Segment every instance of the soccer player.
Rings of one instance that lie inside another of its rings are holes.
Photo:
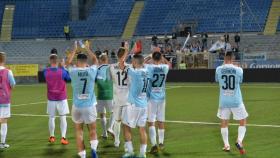
[[[45,69],[44,72],[44,76],[46,80],[47,86],[47,93],[48,101],[47,110],[47,114],[49,114],[49,129],[50,135],[49,140],[50,144],[55,142],[55,137],[54,133],[55,129],[55,123],[56,111],[57,111],[60,117],[61,142],[61,144],[66,145],[70,144],[69,143],[69,142],[66,138],[67,124],[66,115],[69,114],[69,109],[67,99],[67,90],[66,81],[70,81],[70,77],[68,73],[64,68],[65,67],[59,67],[58,56],[55,54],[51,54],[49,58],[50,66],[50,67]]]
[[[0,149],[8,148],[10,147],[7,143],[6,145],[7,128],[8,130],[7,124],[8,118],[10,118],[11,90],[15,85],[16,84],[12,71],[11,71],[4,67],[5,66],[6,56],[4,52],[0,52],[0,116],[1,130],[0,132],[1,136],[1,140]]]
[[[150,139],[152,146],[150,153],[154,154],[158,152],[158,146],[162,151],[164,147],[164,132],[165,110],[165,83],[167,75],[169,70],[169,66],[166,61],[165,59],[160,52],[157,51],[152,54],[152,63],[153,64],[147,65],[150,73],[152,77],[150,80],[148,88],[149,101],[148,104],[148,117],[149,133]],[[157,121],[158,131],[159,147],[157,144],[157,140],[156,136],[157,136],[155,124]]]
[[[124,107],[128,105],[127,101],[128,99],[128,90],[129,92],[128,85],[129,81],[128,80],[128,76],[127,72],[128,66],[125,62],[125,53],[128,52],[128,46],[123,48],[119,48],[117,55],[118,57],[118,63],[113,64],[110,66],[110,70],[113,82],[113,91],[114,95],[113,102],[114,103],[113,108],[113,113],[115,121],[113,130],[114,130],[115,139],[114,143],[115,147],[119,147],[120,143],[120,134],[121,126],[122,114]]]
[[[125,146],[127,151],[122,158],[132,157],[134,154],[132,142],[132,136],[131,129],[138,127],[140,135],[140,151],[139,158],[146,158],[147,139],[146,130],[145,128],[147,119],[147,88],[149,80],[149,76],[148,69],[144,65],[144,59],[142,55],[134,55],[132,59],[132,67],[128,69],[128,76],[130,81],[128,101],[129,105],[124,108],[123,113],[123,118],[122,123],[124,124]]]
[[[96,152],[98,144],[97,136],[96,131],[96,119],[97,115],[96,108],[96,103],[97,105],[94,89],[95,81],[97,74],[97,67],[98,61],[94,53],[90,49],[87,44],[86,49],[87,50],[86,54],[81,54],[81,53],[77,55],[77,62],[76,67],[69,67],[69,71],[73,93],[72,119],[75,124],[76,136],[76,140],[78,151],[78,155],[82,158],[86,158],[85,143],[84,145],[83,130],[84,124],[86,124],[89,130],[90,143],[91,147],[91,154],[93,158],[97,158],[97,152]],[[67,66],[72,62],[77,50],[77,42],[75,42],[74,50],[71,54],[67,61]],[[87,61],[88,57],[92,60],[93,65],[89,66]]]
[[[223,151],[230,151],[230,147],[228,137],[228,123],[232,112],[233,115],[233,119],[239,121],[238,136],[236,142],[236,146],[240,152],[240,154],[246,154],[242,143],[245,136],[246,130],[246,119],[248,115],[243,102],[240,87],[241,82],[242,84],[243,76],[243,72],[242,68],[233,65],[234,55],[233,57],[233,52],[226,52],[224,59],[224,65],[217,67],[216,72],[216,81],[219,82],[220,89],[219,106],[217,115],[221,120],[221,133],[224,144]]]
[[[110,74],[110,67],[108,59],[108,56],[105,54],[100,56],[99,61],[100,65],[98,68],[96,84],[97,82],[97,103],[98,103],[96,107],[97,108],[97,112],[100,113],[101,123],[103,131],[102,137],[107,140],[108,134],[108,133],[114,137],[113,127],[114,123],[114,120],[112,112],[113,112],[113,100],[112,102],[113,96],[113,83]],[[108,127],[107,129],[106,112],[107,110],[110,114],[110,117]]]

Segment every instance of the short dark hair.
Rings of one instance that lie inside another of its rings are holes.
[[[108,56],[105,54],[101,54],[99,58],[99,60],[104,62],[104,61],[108,60]]]
[[[49,57],[50,62],[53,63],[57,63],[58,57],[56,54],[51,54]]]
[[[57,50],[58,49],[54,48],[51,50],[51,54],[58,54]]]
[[[117,53],[117,57],[120,58],[122,58],[125,53],[125,49],[122,47],[120,47]]]
[[[59,57],[55,54],[51,54],[49,57],[50,60],[54,60],[58,58]]]
[[[225,54],[225,56],[230,57],[231,57],[235,54],[231,51],[226,51]]]
[[[159,52],[157,51],[152,54],[152,59],[156,61],[160,61],[162,56],[163,55]]]
[[[4,63],[6,60],[6,54],[4,52],[0,52],[0,63]]]
[[[87,61],[88,57],[87,59],[87,55],[81,53],[77,55],[77,60],[80,61],[84,62]]]
[[[144,57],[143,56],[139,54],[135,54],[133,57],[133,61],[134,59],[136,61],[138,65],[143,65],[144,63]]]

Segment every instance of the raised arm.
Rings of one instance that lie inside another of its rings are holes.
[[[120,58],[119,66],[121,70],[124,70],[125,68],[125,62],[128,55],[129,50],[129,46],[128,42],[125,42],[125,47],[124,45],[125,52],[121,59]]]
[[[85,48],[87,52],[87,54],[92,61],[93,65],[98,65],[98,60],[95,54],[96,53],[92,53],[94,52],[92,51],[89,44],[86,44]]]
[[[73,49],[67,59],[66,63],[66,67],[68,67],[72,62],[77,51],[77,41],[75,41]]]
[[[124,49],[125,49],[125,53],[121,59],[122,62],[126,62],[125,61],[128,55],[129,51],[129,46],[128,42],[125,42]]]
[[[172,65],[162,54],[161,61],[162,62],[160,63],[165,64],[169,65],[170,69]]]

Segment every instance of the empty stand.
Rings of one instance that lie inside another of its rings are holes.
[[[71,29],[73,32],[74,36],[79,37],[105,36],[121,36],[125,27],[126,24],[129,16],[134,4],[134,0],[112,0],[108,1],[102,0],[96,0],[94,7],[91,9],[89,17],[84,21],[77,21],[69,22]]]
[[[136,35],[159,34],[171,33],[173,28],[181,23],[192,21],[196,21],[198,24],[197,32],[238,32],[240,29],[240,0],[178,0],[174,1],[166,0],[145,0],[145,6],[137,26]],[[271,0],[246,0],[253,14],[251,14],[249,9],[244,8],[245,13],[243,17],[243,27],[244,31],[249,32],[258,32],[263,30],[268,12],[271,5]],[[258,19],[254,20],[254,15]],[[261,30],[258,25],[258,23],[261,27]]]
[[[137,24],[143,8],[144,6],[144,2],[143,0],[141,1],[136,1],[132,11],[130,15],[125,28],[122,36],[123,39],[130,39],[134,34],[135,29]]]

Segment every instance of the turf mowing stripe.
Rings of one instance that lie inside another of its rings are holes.
[[[200,122],[184,121],[175,121],[167,120],[164,122],[169,123],[185,124],[189,124],[206,125],[220,125],[220,123],[210,122]],[[33,114],[11,114],[14,116],[32,117],[49,117],[49,115],[45,115]],[[251,124],[247,124],[247,126],[254,127],[265,127],[276,128],[280,128],[280,125],[267,125]],[[235,126],[239,126],[239,124],[232,123],[228,125]],[[72,116],[66,116],[69,118]],[[57,117],[59,117],[58,115]],[[97,119],[99,119],[98,117]]]

